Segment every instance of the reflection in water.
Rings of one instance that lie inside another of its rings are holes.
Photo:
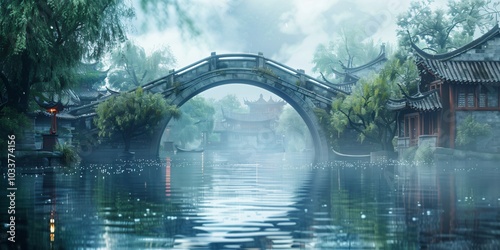
[[[466,162],[442,163],[431,166],[388,165],[351,162],[337,162],[321,165],[311,165],[307,159],[302,159],[296,155],[269,155],[244,162],[236,162],[209,152],[201,154],[179,154],[165,158],[161,161],[140,161],[124,164],[87,164],[71,170],[56,168],[19,168],[16,210],[20,220],[16,228],[19,238],[29,239],[19,243],[22,249],[96,249],[139,249],[150,248],[173,249],[354,249],[498,249],[500,245],[500,198],[499,167],[492,163]],[[2,247],[9,243],[2,237]]]
[[[52,244],[55,240],[55,232],[56,226],[55,228],[56,210],[56,186],[53,170],[49,170],[49,173],[44,176],[44,187],[47,186],[50,191],[51,195],[50,194],[51,200],[51,206],[49,224],[49,231],[50,235],[51,249],[53,246]],[[49,182],[48,183],[46,186],[45,183],[45,182]]]
[[[167,157],[166,160],[166,166],[165,183],[165,194],[168,198],[170,196],[171,190],[170,191],[171,185],[171,161],[170,157]]]

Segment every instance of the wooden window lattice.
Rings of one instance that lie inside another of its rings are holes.
[[[472,92],[468,92],[467,95],[467,107],[474,107],[474,93]]]
[[[479,95],[479,107],[483,108],[487,106],[486,103],[487,105],[487,98],[486,100],[487,96],[486,94],[483,90]]]
[[[462,89],[460,89],[458,95],[458,107],[465,107],[465,102],[466,104],[465,97],[466,95],[464,90]]]

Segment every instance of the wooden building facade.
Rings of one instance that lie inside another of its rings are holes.
[[[419,90],[423,92],[413,96],[407,96],[399,100],[391,100],[388,104],[389,108],[398,112],[399,123],[398,148],[406,147],[428,143],[432,146],[455,148],[455,142],[458,127],[470,114],[476,122],[490,124],[492,135],[481,142],[482,148],[477,149],[486,152],[500,152],[500,103],[500,30],[498,24],[492,29],[477,39],[462,47],[451,52],[440,54],[428,54],[412,43],[415,58],[420,74]]]

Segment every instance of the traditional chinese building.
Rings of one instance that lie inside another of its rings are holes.
[[[219,132],[221,136],[221,143],[229,148],[236,149],[244,148],[245,149],[254,149],[258,151],[265,150],[283,150],[283,140],[282,136],[276,133],[276,129],[279,117],[283,110],[283,106],[287,103],[281,100],[276,101],[271,98],[265,100],[261,94],[259,99],[255,101],[244,101],[249,108],[249,113],[244,113],[234,112],[222,109],[223,115],[222,127]]]
[[[66,89],[57,93],[44,92],[43,99],[47,99],[52,101],[56,100],[62,104],[62,108],[55,114],[50,112],[45,107],[48,102],[41,100],[42,98],[35,98],[35,100],[42,109],[32,114],[34,118],[33,125],[34,134],[30,135],[30,139],[34,144],[34,148],[38,149],[43,148],[42,141],[42,135],[48,133],[53,134],[57,134],[59,143],[64,144],[64,143],[73,144],[75,127],[82,133],[86,132],[92,128],[92,117],[87,115],[77,117],[68,113],[68,109],[74,109],[93,102],[97,100],[105,95],[109,94],[107,90],[98,90],[95,85],[101,85],[107,75],[107,71],[100,71],[96,69],[96,64],[89,64],[81,63],[77,69],[76,79],[77,83],[70,89]],[[88,135],[81,135],[81,137],[87,139]],[[55,122],[57,124],[55,128],[51,128]]]
[[[486,152],[500,152],[500,113],[499,98],[500,76],[500,30],[497,24],[493,29],[477,39],[454,51],[442,54],[428,54],[412,43],[415,58],[420,73],[419,94],[412,96],[406,95],[403,99],[389,101],[388,107],[398,112],[399,124],[399,131],[398,144],[399,148],[420,145],[425,142],[433,146],[455,148],[455,141],[457,133],[457,128],[467,116],[471,115],[477,122],[490,124],[493,134],[481,142],[479,150]]]

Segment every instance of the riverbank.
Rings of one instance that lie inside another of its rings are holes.
[[[451,159],[458,160],[466,160],[471,159],[484,160],[488,160],[495,161],[500,160],[500,153],[490,153],[470,151],[467,151],[455,149],[436,147],[434,150],[434,159],[437,160],[447,160]]]
[[[31,165],[34,163],[39,164],[44,166],[59,165],[63,157],[63,153],[59,151],[54,151],[32,150],[15,150],[15,161],[16,165],[20,166],[27,165]],[[2,161],[2,165],[5,161]]]

